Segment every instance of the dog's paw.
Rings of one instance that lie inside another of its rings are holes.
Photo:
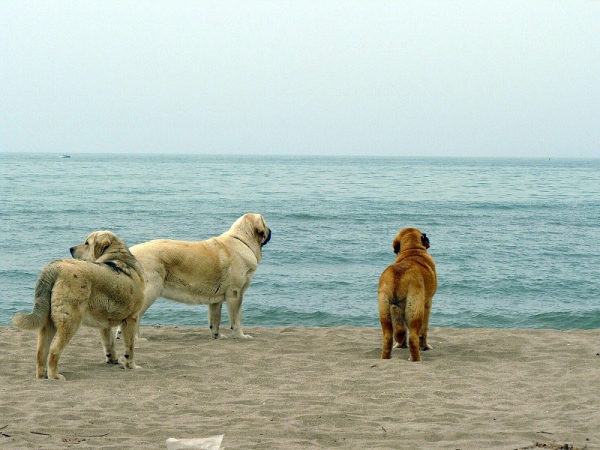
[[[234,339],[250,339],[254,338],[252,336],[247,334],[239,333],[240,334],[235,334],[233,335]]]
[[[123,364],[123,368],[127,370],[132,369],[142,369],[142,367],[133,363]]]
[[[211,337],[216,340],[219,339],[227,339],[227,336],[221,333],[211,333]]]
[[[141,369],[142,367],[137,365],[133,362],[127,361],[121,361],[121,367],[126,370]]]
[[[66,381],[66,378],[62,375],[58,373],[56,375],[52,377],[48,376],[48,378],[46,379],[51,380]]]
[[[141,367],[136,365],[131,359],[129,355],[123,355],[123,356],[119,358],[119,362],[125,370],[126,369],[140,369]]]
[[[433,349],[432,345],[426,344],[426,346],[419,347],[421,351],[425,351]]]
[[[107,353],[105,356],[105,363],[108,364],[119,364],[119,362],[118,358],[115,357],[117,356],[111,353]]]

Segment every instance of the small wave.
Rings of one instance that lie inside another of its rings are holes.
[[[560,330],[579,329],[600,329],[600,310],[593,312],[586,311],[581,313],[573,312],[549,312],[534,314],[524,314],[518,311],[495,314],[490,311],[482,312],[476,312],[464,310],[459,313],[443,313],[433,310],[431,318],[431,326],[462,328],[483,328],[516,329],[524,328],[533,329],[556,329]]]
[[[284,307],[273,308],[255,307],[247,310],[244,314],[244,324],[251,326],[265,326],[269,327],[288,326],[310,326],[319,327],[346,326],[371,327],[378,325],[378,320],[376,316],[354,315],[348,315],[344,316],[327,312],[322,310],[311,312],[303,312]]]
[[[311,213],[290,213],[283,216],[283,219],[301,221],[328,221],[332,219],[332,215],[317,214]]]
[[[32,276],[36,277],[39,273],[36,271],[20,269],[3,269],[5,270],[0,270],[0,276],[13,277],[22,277],[20,276],[28,277]]]

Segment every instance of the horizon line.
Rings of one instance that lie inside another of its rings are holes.
[[[554,156],[550,155],[538,156],[506,155],[498,156],[484,155],[480,156],[464,155],[396,155],[374,154],[369,155],[365,154],[303,154],[295,153],[291,154],[279,153],[270,153],[266,154],[256,153],[195,153],[137,152],[76,152],[64,153],[49,151],[6,151],[0,150],[0,154],[11,155],[53,155],[62,156],[85,155],[98,155],[155,156],[169,156],[178,157],[189,156],[212,157],[271,157],[275,158],[279,157],[302,158],[370,158],[395,159],[402,158],[425,159],[532,159],[600,159],[600,156]]]

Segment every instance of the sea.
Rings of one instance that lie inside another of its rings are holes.
[[[399,229],[415,226],[428,235],[432,247],[428,250],[436,261],[439,285],[433,300],[431,327],[454,327],[582,329],[600,328],[600,159],[343,157],[77,154],[65,159],[56,154],[0,154],[0,325],[10,325],[14,312],[31,310],[36,277],[44,265],[56,259],[70,258],[69,248],[84,241],[90,231],[110,229],[131,245],[154,239],[204,240],[225,232],[237,218],[248,212],[261,213],[272,230],[272,240],[263,248],[263,258],[242,303],[244,326],[379,327],[377,293],[379,275],[395,258],[391,244]],[[207,306],[191,306],[160,299],[144,314],[142,325],[207,327]]]

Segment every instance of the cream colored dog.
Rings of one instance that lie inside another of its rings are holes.
[[[110,231],[100,231],[90,234],[84,243],[70,249],[71,253],[76,259],[62,259],[50,263],[43,268],[36,283],[33,312],[29,314],[17,313],[12,319],[15,325],[25,329],[38,329],[37,366],[37,377],[53,379],[65,380],[64,376],[58,373],[58,362],[62,352],[81,324],[101,329],[101,336],[107,363],[122,363],[126,369],[138,368],[134,361],[134,339],[140,310],[143,304],[144,274],[141,266],[127,248],[124,242]],[[110,327],[122,326],[125,349],[124,357],[118,361],[114,347],[114,336]]]
[[[262,247],[268,243],[271,237],[271,231],[260,214],[246,214],[238,219],[227,232],[207,240],[195,242],[159,239],[132,246],[130,250],[144,268],[146,279],[146,287],[144,293],[144,302],[139,318],[160,297],[188,304],[207,304],[210,330],[214,339],[226,337],[219,333],[222,305],[225,301],[234,338],[250,338],[251,336],[244,334],[241,321],[243,297],[251,282],[262,256]]]
[[[434,259],[426,252],[430,245],[429,240],[425,234],[415,228],[406,228],[399,232],[393,242],[393,247],[397,257],[394,262],[381,274],[378,290],[379,312],[383,335],[382,359],[389,359],[391,355],[392,345],[394,337],[399,347],[406,347],[406,325],[409,330],[408,343],[411,361],[421,361],[419,349],[424,351],[432,348],[427,342],[427,337],[432,300],[437,288],[437,278]]]

